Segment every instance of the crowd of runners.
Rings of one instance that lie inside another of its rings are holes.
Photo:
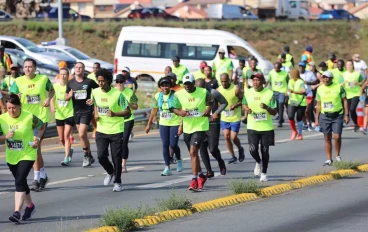
[[[176,55],[172,60],[173,64],[164,68],[165,75],[158,82],[158,90],[152,99],[151,114],[145,130],[148,134],[152,123],[158,121],[165,166],[160,176],[172,176],[172,165],[176,165],[176,172],[183,172],[183,153],[178,144],[181,133],[191,159],[192,177],[188,190],[197,191],[202,190],[208,178],[214,177],[214,171],[211,165],[209,153],[216,159],[221,175],[226,175],[227,169],[226,165],[245,161],[245,150],[238,136],[242,123],[247,129],[249,152],[255,161],[254,175],[259,177],[261,182],[268,181],[267,172],[270,155],[270,146],[275,146],[275,136],[273,120],[277,120],[277,127],[282,127],[287,119],[291,130],[291,140],[303,140],[303,130],[323,132],[327,159],[322,165],[329,166],[333,164],[332,149],[332,138],[335,142],[335,161],[341,161],[340,151],[342,129],[352,120],[355,130],[367,134],[367,116],[362,127],[358,123],[356,108],[361,101],[368,116],[367,80],[367,66],[357,53],[349,60],[338,59],[334,53],[329,54],[328,60],[321,62],[317,66],[313,56],[313,47],[308,45],[297,63],[288,46],[284,46],[284,52],[278,56],[272,71],[265,76],[257,65],[257,58],[251,57],[247,60],[239,60],[239,66],[235,69],[232,59],[225,57],[225,50],[219,49],[217,58],[211,67],[204,61],[200,62],[198,71],[191,74]],[[15,179],[15,210],[8,219],[14,222],[30,219],[35,211],[35,206],[32,201],[30,191],[40,191],[46,187],[49,180],[43,161],[41,145],[50,117],[49,112],[54,113],[60,142],[65,148],[65,156],[61,162],[61,166],[68,166],[73,160],[73,127],[76,126],[83,152],[82,167],[89,167],[95,162],[87,132],[91,123],[94,129],[92,137],[96,140],[97,153],[95,157],[107,173],[103,185],[114,184],[113,191],[118,192],[123,190],[121,175],[127,172],[127,162],[129,155],[129,142],[133,138],[134,110],[138,110],[137,82],[130,74],[130,67],[124,67],[116,77],[108,70],[101,68],[99,63],[94,64],[92,73],[86,76],[84,64],[80,62],[76,63],[73,75],[66,67],[65,61],[59,64],[60,73],[53,84],[46,75],[36,73],[37,63],[31,59],[25,59],[23,68],[25,75],[19,77],[18,66],[1,60],[0,73],[7,73],[0,86],[1,90],[0,141],[6,141],[6,161]],[[230,156],[226,164],[219,149],[219,141],[222,133]],[[33,167],[34,172],[32,185],[28,186],[27,177]],[[202,160],[206,171],[202,170],[200,160]],[[24,203],[26,207],[21,218],[21,213]],[[239,153],[235,154],[234,145]]]

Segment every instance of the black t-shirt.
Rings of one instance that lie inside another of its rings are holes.
[[[213,79],[209,82],[205,81],[205,87],[211,94],[211,90],[213,89],[217,89],[219,86],[219,85],[216,79]]]
[[[87,99],[90,99],[92,90],[99,87],[97,83],[93,80],[88,78],[86,78],[81,82],[77,82],[75,78],[73,78],[67,82],[66,93],[68,94],[72,89],[73,91],[73,98],[72,96],[73,106],[75,111],[85,110],[89,110],[93,109],[93,106],[88,106],[86,103]]]

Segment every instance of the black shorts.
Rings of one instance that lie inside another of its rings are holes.
[[[257,131],[248,129],[247,131],[248,135],[248,143],[251,144],[259,146],[258,145],[260,141],[262,145],[267,146],[274,146],[275,144],[275,135],[274,130],[266,131]]]
[[[61,120],[55,119],[57,127],[58,126],[63,126],[67,125],[74,126],[74,117],[70,117],[68,118],[64,119],[66,120]]]
[[[92,119],[93,115],[93,109],[82,109],[84,110],[75,111],[74,114],[74,121],[76,125],[82,124],[89,125]]]
[[[188,149],[189,150],[190,150],[190,146],[194,146],[195,147],[200,148],[201,145],[204,140],[205,140],[206,136],[206,132],[204,131],[198,131],[200,132],[196,132],[189,134],[184,133],[184,141]]]

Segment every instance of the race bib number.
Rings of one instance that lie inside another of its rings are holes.
[[[222,72],[227,72],[227,70],[226,66],[221,66],[219,70],[222,74]]]
[[[39,93],[38,95],[26,95],[28,105],[29,104],[38,104],[42,101],[41,100]]]
[[[66,107],[68,103],[69,102],[64,100],[58,99],[57,102],[60,108],[61,107]]]
[[[196,110],[188,110],[189,116],[187,117],[201,117],[202,116],[198,109],[194,109]]]
[[[267,114],[265,113],[254,113],[254,121],[258,122],[259,121],[266,121],[267,119]]]
[[[356,85],[352,82],[348,82],[348,87],[350,88],[354,88],[355,86]]]
[[[283,82],[275,82],[275,86],[280,87],[282,87],[283,86]]]
[[[76,91],[74,95],[74,97],[76,100],[80,100],[87,99],[87,90],[78,90],[80,91]]]
[[[234,116],[234,110],[225,110],[223,111],[224,113],[225,118],[226,117],[230,117]]]
[[[9,150],[17,150],[19,151],[24,149],[23,142],[21,141],[16,140],[10,141],[7,140],[7,145]]]
[[[172,113],[168,112],[161,112],[161,118],[167,120],[171,120],[172,118]]]
[[[98,113],[100,116],[106,116],[107,115],[107,111],[110,109],[107,107],[97,107]]]
[[[323,103],[323,109],[328,110],[332,110],[334,107],[333,103],[331,102],[327,102]]]

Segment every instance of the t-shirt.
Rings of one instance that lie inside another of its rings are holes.
[[[300,73],[301,80],[302,79],[307,82],[314,82],[318,79],[317,78],[313,72],[305,70],[304,74]],[[312,90],[311,85],[305,85],[305,87],[306,93],[308,97],[312,96],[313,98],[313,94]]]
[[[95,81],[91,79],[87,78],[86,78],[81,82],[77,82],[75,78],[73,78],[73,79],[67,82],[66,94],[68,94],[72,89],[73,91],[73,95],[72,99],[73,103],[74,111],[85,110],[92,110],[94,106],[88,106],[86,103],[87,100],[91,98],[91,94],[92,90],[99,87]]]
[[[358,62],[354,61],[354,68],[355,70],[360,72],[363,77],[366,78],[366,76],[364,72],[365,69],[367,69],[367,65],[364,60],[359,60]]]
[[[263,75],[263,72],[261,71],[262,70],[257,68],[256,71],[252,71],[252,69],[248,69],[245,74],[243,72],[243,78],[247,79],[248,80],[248,84],[249,86],[253,86],[253,83],[251,77],[254,73],[262,73]]]
[[[210,93],[212,89],[217,89],[219,86],[218,81],[215,79],[211,79],[211,81],[207,82],[206,80],[205,83],[205,87]]]

